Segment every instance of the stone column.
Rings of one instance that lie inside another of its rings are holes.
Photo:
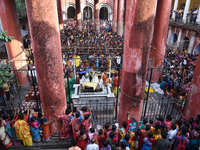
[[[17,13],[15,1],[13,0],[1,0],[0,3],[0,17],[2,25],[4,31],[7,31],[7,35],[9,36],[13,36],[13,39],[11,43],[9,42],[5,45],[7,45],[8,54],[11,61],[13,58],[23,60],[25,61],[13,61],[13,63],[11,63],[12,69],[17,70],[24,69],[28,69],[27,66],[25,54],[23,51],[23,46],[22,37],[21,33],[20,26]],[[28,80],[27,71],[17,71],[15,75],[16,75],[21,86],[27,85],[29,83]]]
[[[179,48],[181,40],[182,35],[182,31],[183,29],[182,28],[178,28],[179,32],[177,43],[177,48]]]
[[[200,69],[200,59],[198,59],[196,65],[193,75],[193,77],[190,87],[188,95],[188,100],[186,101],[183,113],[186,118],[190,118],[191,117],[196,118],[199,113],[200,115],[200,109],[199,105],[200,101],[200,73],[199,75]]]
[[[62,5],[61,1],[63,0],[57,0],[57,5],[58,13],[59,25],[59,29],[62,30],[63,28],[63,16],[62,9]]]
[[[188,13],[190,5],[191,0],[186,0],[186,2],[183,16],[183,21],[186,22],[187,13]]]
[[[114,0],[113,7],[113,15],[112,28],[113,32],[117,32],[117,18],[118,14],[117,16],[118,12],[118,0]]]
[[[56,1],[26,0],[26,4],[28,16],[28,21],[29,25],[34,57],[35,60],[36,70],[38,78],[38,82],[40,90],[40,95],[43,109],[44,113],[48,120],[52,120],[55,119],[54,113],[51,111],[50,107],[53,106],[57,115],[64,114],[66,107],[66,99],[64,87],[63,71],[62,66],[61,46],[59,29],[57,11],[57,6]],[[55,123],[50,123],[50,129],[51,133],[59,133],[61,127],[61,123],[58,119]]]
[[[95,25],[95,29],[99,32],[100,31],[99,18],[99,0],[94,0],[94,17]]]
[[[168,36],[167,39],[167,43],[165,43],[169,46],[171,38],[172,30],[172,26],[169,26]]]
[[[131,112],[131,116],[134,116],[136,120],[140,121],[143,102],[144,93],[148,63],[152,37],[154,18],[156,0],[142,0],[138,1],[132,0],[127,0],[126,3],[125,31],[123,63],[122,72],[122,84],[120,104],[120,108],[118,117],[120,126],[122,126],[122,122],[127,121],[127,112]]]
[[[156,50],[152,49],[151,52],[151,67],[162,67],[164,59],[166,42],[167,38],[167,34],[168,30],[170,13],[172,0],[158,0],[157,4],[157,8],[155,20],[154,29],[153,39],[152,46],[156,48]],[[154,68],[152,76],[152,82],[157,82],[159,78],[161,75],[162,70],[161,68],[155,69],[157,68]]]
[[[197,19],[196,22],[200,23],[200,5],[199,8]]]
[[[80,0],[75,0],[76,10],[76,22],[77,30],[82,31],[82,26],[81,23],[82,25],[81,20],[81,11]]]
[[[118,6],[118,13],[117,28],[117,34],[121,36],[123,35],[123,26],[124,18],[123,20],[124,16],[124,0],[119,0],[118,3],[119,1]]]
[[[196,36],[196,32],[192,31],[191,30],[190,35],[191,35],[189,44],[188,49],[187,51],[189,51],[187,52],[191,54],[193,50],[194,45]]]
[[[175,0],[174,5],[173,11],[172,18],[174,21],[175,19],[175,14],[177,13],[173,12],[176,11],[178,6],[178,1],[180,0]]]

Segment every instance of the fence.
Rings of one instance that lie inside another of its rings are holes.
[[[117,123],[117,119],[115,118],[116,114],[115,115],[116,111],[116,107],[119,107],[119,104],[117,103],[107,103],[109,102],[105,103],[101,103],[103,102],[96,100],[94,101],[89,101],[83,106],[89,106],[92,110],[92,126],[96,127],[98,125],[103,125],[107,123],[108,123],[112,124]],[[74,107],[80,107],[83,105],[74,105]]]

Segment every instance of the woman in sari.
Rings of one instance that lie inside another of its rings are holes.
[[[89,132],[90,131],[88,134],[88,138],[87,145],[91,144],[91,140],[94,139],[95,139],[95,143],[98,144],[98,137],[96,132],[94,128],[90,128]]]
[[[45,142],[49,141],[51,136],[50,129],[49,130],[49,125],[52,121],[53,123],[53,120],[48,122],[47,123],[47,119],[42,112],[39,112],[38,115],[38,117],[40,120],[42,131],[42,140]]]
[[[114,136],[115,136],[113,132],[112,131],[109,135],[109,137],[107,139],[108,143],[111,147],[111,150],[115,150],[116,148],[116,144],[113,140]]]
[[[32,136],[33,141],[37,143],[41,142],[41,139],[39,130],[40,124],[37,123],[39,122],[37,122],[35,117],[32,117],[30,123],[30,129]]]
[[[5,147],[3,148],[9,148],[13,143],[8,135],[6,134],[4,125],[3,120],[0,116],[0,140],[1,144]]]
[[[77,142],[77,146],[81,148],[81,150],[83,150],[87,147],[86,146],[87,135],[86,135],[84,130],[82,130],[81,129],[80,134],[76,135],[78,134],[74,134],[77,136],[75,138]]]
[[[55,117],[61,119],[62,121],[62,127],[60,133],[60,139],[66,139],[70,138],[72,134],[71,131],[71,123],[69,119],[72,114],[71,110],[70,109],[66,109],[65,114],[65,115],[58,116],[55,114],[53,115],[57,116]]]
[[[10,116],[10,121],[7,122],[6,129],[5,130],[6,132],[10,137],[14,145],[20,145],[21,143],[22,142],[18,140],[17,137],[15,128],[13,126],[15,122],[14,118],[13,120],[13,115]]]
[[[87,113],[85,116],[84,114],[84,119],[82,123],[83,127],[83,128],[85,131],[86,134],[91,126],[91,122],[90,124],[91,118]]]
[[[21,112],[18,116],[18,120],[16,121],[14,125],[16,132],[17,138],[18,140],[22,140],[23,144],[26,146],[32,146],[32,137],[30,131],[29,126],[27,122],[23,120],[24,118],[24,116]]]
[[[100,150],[103,146],[103,141],[105,141],[106,137],[107,136],[103,135],[103,130],[101,128],[99,131],[98,138],[98,142],[99,148]]]
[[[74,136],[77,136],[74,134],[78,134],[80,132],[81,128],[81,123],[80,112],[76,112],[75,117],[73,117],[71,121],[72,124],[72,128]]]

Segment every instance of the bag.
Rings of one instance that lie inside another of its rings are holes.
[[[187,140],[187,137],[184,138],[186,139],[182,142],[181,143],[181,138],[182,137],[178,136],[179,144],[177,147],[177,150],[185,150],[185,144]]]

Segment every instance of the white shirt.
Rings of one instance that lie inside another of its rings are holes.
[[[104,80],[100,79],[99,84],[100,86],[103,85],[103,81]]]
[[[187,60],[186,62],[185,58],[183,64],[186,65],[187,65]]]
[[[99,150],[99,146],[98,145],[94,143],[95,144],[90,144],[87,146],[87,150]]]
[[[170,143],[170,145],[174,145],[173,144],[175,140],[175,137],[177,133],[177,129],[173,130],[170,130],[168,133],[167,139],[170,140],[171,140]]]
[[[195,14],[198,14],[198,10],[196,10],[192,12]]]
[[[121,56],[116,56],[117,60],[117,64],[120,64],[121,62]]]

